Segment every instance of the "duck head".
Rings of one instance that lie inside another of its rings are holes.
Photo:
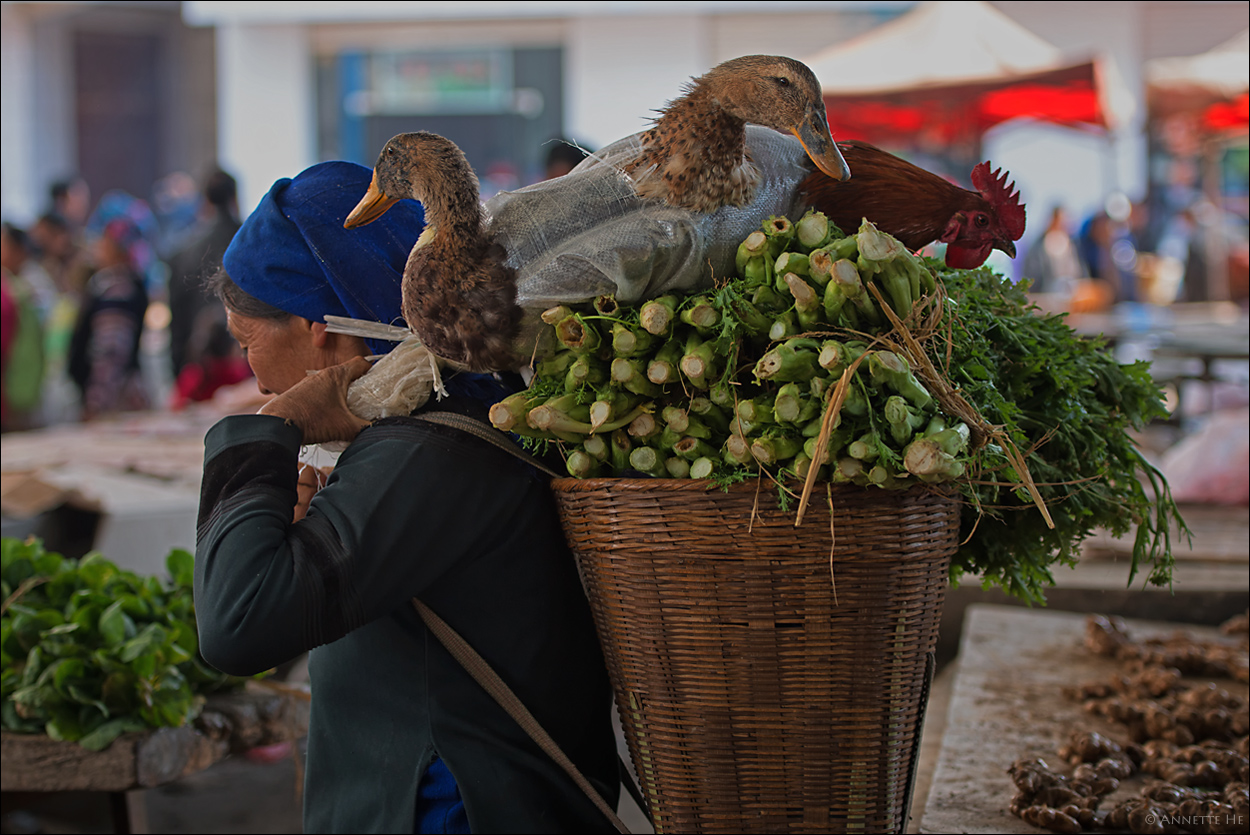
[[[369,189],[344,222],[344,228],[354,228],[374,221],[399,200],[409,198],[419,200],[425,208],[427,224],[432,226],[440,219],[466,213],[476,216],[479,210],[479,183],[462,151],[451,141],[437,134],[423,131],[396,135],[384,146],[375,165]]]
[[[852,175],[831,135],[819,81],[808,67],[797,60],[780,56],[752,55],[726,61],[711,70],[695,82],[696,87],[704,87],[716,103],[728,113],[746,122],[764,126],[793,135],[799,139],[812,162],[823,172],[837,181],[847,180]]]

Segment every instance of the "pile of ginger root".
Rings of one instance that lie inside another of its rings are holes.
[[[1086,622],[1085,648],[1097,655],[1123,662],[1125,670],[1107,679],[1064,689],[1065,695],[1082,703],[1084,712],[1116,723],[1124,729],[1124,744],[1096,732],[1076,730],[1057,753],[1072,769],[1069,775],[1051,769],[1043,759],[1019,760],[1008,771],[1017,791],[1008,809],[1030,824],[1055,832],[1126,831],[1136,833],[1245,833],[1250,822],[1250,750],[1250,715],[1246,698],[1205,679],[1229,679],[1246,684],[1249,612],[1223,624],[1223,632],[1238,639],[1236,644],[1196,641],[1182,633],[1166,639],[1133,641],[1121,620],[1093,614]],[[1140,792],[1102,811],[1099,807],[1126,779],[1144,778]]]

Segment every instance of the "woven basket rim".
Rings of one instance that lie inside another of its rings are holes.
[[[554,491],[568,493],[611,491],[630,492],[642,491],[665,492],[707,492],[718,490],[728,493],[742,493],[773,489],[776,485],[773,479],[757,476],[724,487],[712,479],[666,478],[585,478],[563,477],[551,479],[550,484]],[[956,485],[952,483],[930,484],[920,482],[901,489],[886,489],[850,484],[832,484],[828,482],[817,482],[813,495],[823,495],[830,487],[835,494],[870,494],[886,499],[894,497],[905,499],[926,494],[948,498],[957,494]],[[801,491],[802,482],[785,482]]]

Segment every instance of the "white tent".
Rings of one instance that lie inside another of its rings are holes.
[[[904,144],[921,132],[947,145],[975,145],[986,130],[1008,119],[1025,118],[1071,126],[1103,128],[1132,117],[1133,98],[1123,93],[1110,60],[1073,59],[985,2],[928,2],[897,18],[804,60],[819,79],[829,112],[838,112],[838,135],[889,144]]]
[[[826,95],[865,94],[992,81],[1019,75],[1028,75],[1065,66],[1061,50],[1033,34],[986,2],[925,2],[916,9],[844,43],[831,47],[805,60],[819,80]]]
[[[1149,87],[1155,90],[1173,89],[1182,92],[1198,89],[1224,99],[1231,99],[1250,89],[1250,28],[1204,53],[1194,56],[1153,59],[1147,62],[1145,73]]]

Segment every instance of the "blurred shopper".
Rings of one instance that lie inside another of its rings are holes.
[[[86,233],[88,240],[98,240],[103,234],[105,228],[115,219],[125,219],[134,230],[128,245],[131,268],[143,279],[147,293],[164,295],[167,282],[165,265],[157,257],[157,242],[159,238],[159,226],[155,216],[147,202],[119,189],[106,192],[86,222]]]
[[[222,387],[234,385],[251,377],[252,372],[236,341],[228,329],[226,312],[222,304],[205,306],[199,312],[189,340],[186,361],[176,379],[170,401],[170,408],[175,411],[181,410],[191,403],[209,400]]]
[[[15,296],[11,292],[8,272],[0,270],[0,432],[9,432],[9,411],[7,391],[9,360],[12,347],[15,341],[18,329],[18,310]]]
[[[173,374],[176,380],[188,360],[193,329],[202,310],[209,306],[225,311],[220,301],[205,291],[205,280],[220,268],[223,254],[239,228],[236,181],[231,175],[216,168],[206,178],[203,188],[203,199],[197,231],[185,245],[170,257],[169,303],[171,312],[170,333],[170,356]]]
[[[1106,209],[1098,211],[1085,222],[1079,235],[1080,253],[1092,277],[1105,282],[1111,289],[1115,302],[1135,301],[1137,297],[1136,279],[1137,249],[1129,223],[1133,208],[1125,195],[1118,193],[1108,198]]]
[[[545,162],[545,172],[544,179],[552,179],[568,173],[590,154],[589,152],[571,141],[563,138],[558,138],[550,141],[550,145]]]
[[[1087,269],[1082,260],[1076,243],[1069,229],[1066,211],[1062,206],[1054,206],[1048,226],[1029,248],[1023,263],[1023,274],[1033,282],[1031,289],[1035,292],[1054,293],[1070,296],[1077,281],[1087,275]]]
[[[177,171],[163,177],[154,184],[151,197],[151,205],[159,227],[157,246],[158,255],[167,260],[199,233],[200,210],[203,204],[200,187],[192,176],[184,171]]]
[[[5,221],[0,227],[0,265],[23,282],[39,312],[41,321],[46,321],[56,302],[59,291],[39,261],[33,257],[32,246],[25,230]]]
[[[100,268],[88,282],[70,347],[68,369],[81,394],[82,420],[90,420],[119,412],[147,409],[149,403],[140,372],[140,343],[148,301],[143,279],[135,268],[133,254],[143,235],[136,224],[126,217],[116,217],[104,227],[94,245],[95,259]]]
[[[37,423],[45,368],[43,315],[38,294],[22,273],[28,261],[25,232],[5,222],[0,235],[0,273],[3,277],[3,381],[0,385],[3,389],[2,429],[8,431],[33,428]]]
[[[76,241],[69,222],[58,214],[50,212],[41,216],[31,228],[30,240],[38,255],[39,262],[62,296],[69,296],[76,299],[82,292],[87,281],[94,272],[88,252]]]
[[[65,220],[74,236],[80,235],[87,221],[91,207],[90,189],[86,181],[81,176],[76,175],[54,182],[49,188],[49,213],[57,215]]]

